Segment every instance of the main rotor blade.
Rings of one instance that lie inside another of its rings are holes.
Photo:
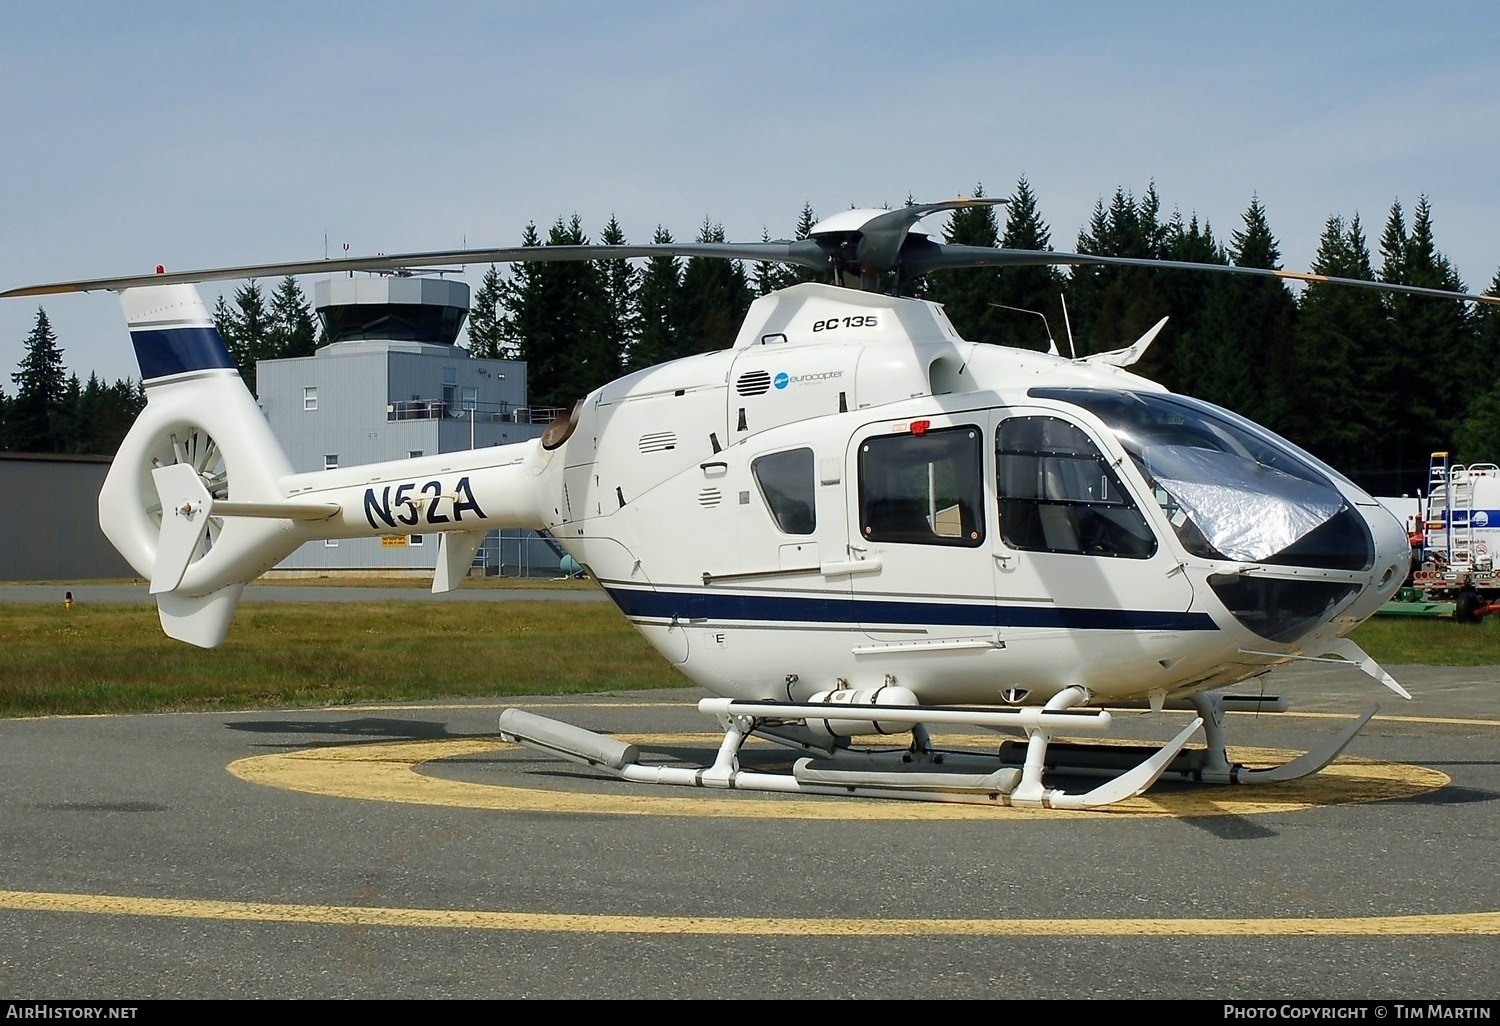
[[[1165,270],[1182,270],[1245,275],[1368,288],[1383,291],[1500,305],[1500,297],[1456,292],[1422,287],[1293,271],[1143,258],[1134,258],[1046,251],[1030,251],[931,243],[913,239],[902,256],[903,277],[914,277],[937,270],[970,267],[996,267],[1067,265],[1083,266],[1092,265],[1137,267]]]
[[[578,261],[676,256],[793,263],[824,272],[830,265],[828,254],[813,240],[790,242],[728,243],[678,243],[627,245],[528,246],[498,249],[443,251],[251,265],[83,280],[24,287],[0,292],[0,298],[23,297],[209,281],[266,278],[348,271],[386,271],[471,264],[543,261]]]

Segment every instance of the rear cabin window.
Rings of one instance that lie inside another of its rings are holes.
[[[810,448],[800,448],[756,458],[752,463],[751,469],[763,497],[778,528],[785,534],[804,535],[815,533],[815,500],[814,455]]]
[[[860,520],[862,537],[870,541],[978,547],[984,540],[982,430],[975,425],[929,431],[923,434],[904,434],[874,437],[862,442],[859,455]]]
[[[1148,558],[1156,552],[1156,539],[1098,448],[1078,426],[1054,417],[1015,417],[1002,422],[997,433],[997,473],[1002,539],[1014,549],[1131,558]]]

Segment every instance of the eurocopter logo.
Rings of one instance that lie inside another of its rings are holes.
[[[784,372],[779,372],[774,379],[774,386],[778,389],[783,389],[794,383],[810,383],[834,379],[842,377],[842,370],[791,376]]]

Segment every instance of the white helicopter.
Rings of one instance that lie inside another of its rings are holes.
[[[1378,609],[1405,580],[1411,548],[1401,523],[1340,473],[1254,423],[1129,372],[1166,321],[1128,348],[1078,359],[963,341],[937,304],[899,295],[911,278],[946,268],[1099,263],[1260,275],[1486,302],[1497,299],[1293,272],[940,244],[912,230],[923,217],[996,199],[962,199],[896,209],[839,212],[798,242],[541,247],[352,258],[82,281],[9,290],[4,298],[101,289],[119,291],[149,401],[119,450],[99,498],[101,527],[150,585],[167,635],[206,648],[223,641],[244,586],[309,540],[411,533],[441,534],[433,592],[455,589],[486,532],[508,526],[549,531],[670,663],[716,695],[699,703],[725,732],[714,763],[693,768],[645,761],[634,745],[513,708],[499,719],[503,736],[631,781],[722,788],[1065,808],[1099,808],[1142,793],[1163,775],[1222,785],[1290,780],[1319,770],[1337,755],[1379,706],[1317,749],[1276,768],[1248,769],[1226,757],[1225,709],[1285,710],[1285,699],[1222,695],[1219,690],[1295,659],[1347,659],[1406,699],[1411,695],[1344,635]],[[583,260],[663,255],[782,261],[826,271],[834,284],[800,284],[755,300],[732,346],[631,374],[589,393],[536,441],[296,474],[233,365],[193,281],[527,260]],[[1197,716],[1160,749],[1052,742],[1054,733],[1107,732],[1113,709],[1192,710]],[[1025,734],[993,755],[936,749],[930,729],[964,726]],[[751,734],[799,753],[788,773],[743,769],[739,751]],[[1106,778],[1081,794],[1052,786],[1057,772]],[[906,746],[856,747],[857,736],[910,734]],[[1202,727],[1205,747],[1184,748]]]

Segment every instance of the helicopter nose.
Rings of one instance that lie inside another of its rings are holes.
[[[1373,542],[1374,560],[1368,574],[1368,579],[1359,596],[1344,615],[1362,621],[1372,615],[1399,590],[1408,578],[1412,556],[1410,539],[1405,529],[1392,513],[1381,505],[1360,504],[1356,507],[1363,516]]]

